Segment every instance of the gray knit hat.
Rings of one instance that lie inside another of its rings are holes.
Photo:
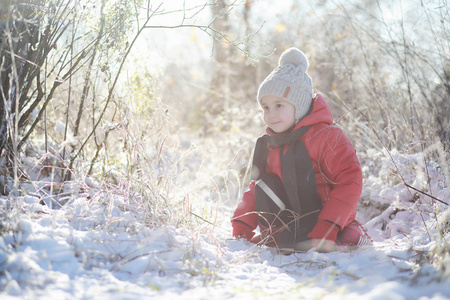
[[[261,84],[258,90],[257,97],[258,103],[261,104],[261,97],[268,95],[276,96],[293,104],[296,110],[295,117],[297,121],[304,117],[307,113],[310,107],[312,100],[312,81],[310,77],[306,72],[309,65],[308,61],[303,52],[296,48],[290,48],[283,52],[279,59],[279,66],[269,74]]]

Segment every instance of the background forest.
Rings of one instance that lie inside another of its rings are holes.
[[[344,5],[334,1],[318,1],[303,5],[301,1],[288,1],[275,6],[263,1],[166,1],[161,3],[140,1],[62,1],[3,1],[1,11],[2,48],[0,145],[2,156],[2,194],[8,194],[11,189],[7,174],[13,177],[13,188],[18,190],[17,182],[32,179],[22,167],[25,158],[36,158],[37,180],[49,174],[60,184],[87,176],[116,185],[120,180],[152,176],[148,166],[161,158],[161,153],[179,147],[189,149],[193,144],[211,141],[222,154],[213,163],[218,172],[225,166],[242,172],[246,166],[254,139],[263,129],[260,111],[254,101],[258,85],[276,65],[280,52],[294,45],[308,54],[315,90],[324,95],[332,107],[337,125],[343,128],[360,151],[385,149],[412,152],[444,150],[448,145],[450,80],[448,4],[438,1],[351,1]],[[220,159],[229,164],[234,157],[237,163],[232,166],[221,165]]]
[[[276,65],[280,54],[289,47],[298,47],[308,56],[315,91],[322,94],[332,109],[335,122],[351,140],[355,147],[368,183],[371,175],[383,173],[382,184],[401,185],[410,202],[422,199],[431,201],[428,206],[446,202],[449,180],[448,152],[450,139],[450,4],[445,0],[398,1],[384,0],[315,0],[311,1],[225,0],[204,1],[188,0],[153,1],[147,0],[2,0],[0,7],[0,190],[5,200],[0,208],[2,219],[0,229],[2,235],[21,231],[19,219],[24,218],[23,197],[32,196],[41,204],[54,209],[62,207],[80,195],[95,190],[110,195],[122,195],[131,206],[141,209],[143,223],[150,228],[173,225],[177,228],[194,228],[203,224],[218,225],[238,202],[249,181],[249,166],[255,139],[265,131],[261,113],[255,99],[259,84]],[[385,194],[375,202],[373,193],[365,192],[360,201],[361,221],[368,222],[385,211],[392,203]],[[438,268],[448,275],[449,245],[445,241],[439,249]],[[408,155],[419,155],[417,160],[402,159]],[[383,163],[387,160],[393,163],[385,171]],[[424,180],[415,180],[420,170]],[[442,234],[449,232],[446,222]]]

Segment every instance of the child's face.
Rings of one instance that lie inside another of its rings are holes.
[[[261,102],[261,106],[264,112],[264,121],[267,126],[271,128],[274,132],[278,133],[282,133],[286,131],[292,127],[295,123],[295,107],[290,103],[278,97],[269,95],[262,97]]]

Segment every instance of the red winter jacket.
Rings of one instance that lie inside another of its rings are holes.
[[[313,97],[313,111],[298,123],[294,130],[304,126],[312,125],[302,137],[303,141],[311,159],[315,171],[317,191],[322,201],[323,208],[318,217],[319,219],[328,220],[338,225],[342,229],[355,219],[356,214],[355,210],[362,190],[362,171],[354,148],[348,139],[341,130],[333,125],[333,118],[329,107],[321,95],[317,94]],[[254,229],[259,225],[257,215],[249,212],[255,211],[255,183],[253,180],[249,186],[249,190],[243,194],[243,198],[234,212],[233,220],[239,220],[247,224]],[[265,172],[275,174],[281,178],[281,165],[279,155],[279,148],[270,148]],[[275,134],[271,131],[267,130],[267,134]]]

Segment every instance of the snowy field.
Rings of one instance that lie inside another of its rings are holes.
[[[226,204],[217,206],[217,219],[211,214],[185,216],[196,220],[178,226],[161,224],[157,226],[147,224],[148,214],[133,199],[92,188],[71,198],[60,208],[54,200],[52,207],[40,204],[41,199],[36,195],[0,198],[2,221],[0,244],[0,299],[9,299],[385,299],[450,299],[449,209],[447,205],[432,200],[422,194],[410,193],[402,183],[391,178],[394,167],[389,159],[379,153],[372,153],[362,158],[365,181],[358,217],[374,240],[374,245],[349,252],[318,253],[313,251],[286,256],[280,255],[273,249],[261,248],[246,241],[232,239],[229,219],[234,208]],[[439,187],[438,165],[430,163],[423,169],[422,156],[406,156],[396,153],[394,157],[406,181],[428,193],[432,188],[434,197],[446,200],[446,190]],[[446,249],[438,260],[431,258],[437,255],[439,249]],[[17,207],[8,211],[11,206]]]

